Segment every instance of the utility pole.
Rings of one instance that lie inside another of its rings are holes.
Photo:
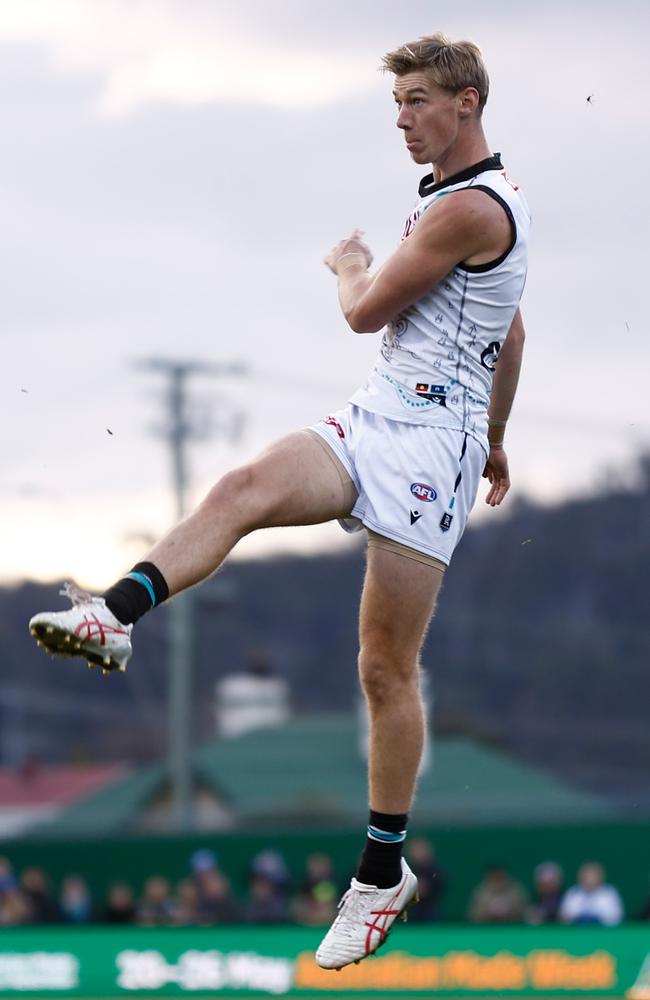
[[[165,417],[163,425],[154,431],[169,443],[172,463],[172,479],[178,521],[185,516],[188,481],[186,448],[189,440],[199,440],[218,435],[226,435],[231,441],[237,435],[244,414],[233,410],[228,421],[216,423],[208,412],[201,414],[193,413],[189,393],[189,379],[195,376],[224,377],[246,374],[242,364],[216,364],[194,360],[178,361],[156,356],[136,362],[137,368],[163,375],[166,380],[164,403]],[[191,745],[193,650],[192,646],[193,592],[188,590],[174,598],[169,607],[171,626],[169,651],[168,736],[168,766],[172,792],[174,829],[180,832],[189,832],[193,826],[193,795],[191,763]]]

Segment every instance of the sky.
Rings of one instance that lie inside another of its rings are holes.
[[[481,44],[492,81],[484,122],[488,141],[525,192],[533,212],[529,276],[522,305],[527,334],[523,374],[507,437],[514,492],[551,504],[633,477],[635,456],[650,443],[646,386],[650,357],[645,304],[649,194],[644,174],[650,136],[649,4],[640,2],[469,2],[435,9],[429,2],[250,0],[0,0],[0,189],[3,363],[0,367],[3,463],[0,472],[0,580],[73,578],[88,587],[103,588],[130,566],[174,521],[168,450],[163,439],[163,380],[137,363],[153,357],[240,365],[247,373],[225,377],[207,374],[191,381],[196,420],[207,433],[189,451],[191,506],[225,470],[256,455],[267,443],[342,406],[373,364],[379,335],[355,335],[345,326],[323,255],[357,225],[380,263],[396,246],[424,170],[411,162],[396,126],[390,78],[377,70],[383,52],[436,29]],[[243,555],[282,550],[307,551],[351,544],[336,525],[261,533],[242,544]],[[473,519],[508,517],[508,501],[498,513],[477,506]]]

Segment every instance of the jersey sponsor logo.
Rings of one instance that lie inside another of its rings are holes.
[[[332,416],[329,416],[323,421],[328,425],[335,427],[338,435],[341,439],[345,439],[345,433],[343,428],[339,422]]]
[[[435,501],[437,498],[437,492],[433,487],[427,484],[419,482],[414,482],[410,487],[411,494],[421,501],[429,503]]]
[[[498,341],[493,341],[482,351],[480,358],[482,366],[492,373],[495,370],[501,346]]]

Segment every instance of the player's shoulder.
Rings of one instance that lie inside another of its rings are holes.
[[[505,169],[486,172],[478,177],[475,183],[468,187],[469,190],[477,190],[489,196],[496,202],[513,211],[521,223],[526,220],[530,221],[530,209],[522,187]]]
[[[424,233],[428,229],[452,228],[457,233],[466,229],[490,229],[494,226],[500,226],[503,218],[503,208],[500,199],[487,195],[487,191],[479,185],[473,185],[453,189],[440,195],[430,206],[428,211],[423,213],[420,224]]]

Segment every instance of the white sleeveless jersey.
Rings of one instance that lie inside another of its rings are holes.
[[[501,204],[511,223],[510,247],[496,260],[477,266],[458,264],[445,278],[393,320],[384,331],[380,354],[366,384],[348,400],[361,408],[397,420],[464,431],[477,439],[487,449],[487,413],[493,375],[500,349],[509,329],[525,286],[530,213],[521,189],[508,178],[498,154],[436,184],[431,174],[420,183],[418,201],[406,224],[402,239],[408,238],[424,212],[435,208],[436,201],[450,192],[470,188],[481,190]]]

